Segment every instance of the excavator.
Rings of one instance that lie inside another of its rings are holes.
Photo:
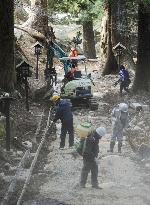
[[[64,66],[64,71],[66,75],[68,72],[68,67],[69,69],[68,62],[70,62],[72,60],[77,60],[75,61],[84,63],[85,71],[84,73],[80,73],[82,72],[79,70],[74,73],[74,79],[64,84],[61,90],[61,98],[66,98],[71,100],[72,104],[76,106],[76,105],[85,104],[92,110],[96,110],[98,109],[98,105],[97,101],[93,98],[92,88],[92,84],[94,85],[93,80],[92,82],[91,75],[89,74],[87,74],[86,59],[87,58],[83,55],[79,55],[75,57],[68,57],[68,56],[58,44],[54,43],[53,44],[53,49],[55,54],[63,64]]]

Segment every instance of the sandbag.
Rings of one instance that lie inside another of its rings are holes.
[[[78,136],[78,137],[82,138],[86,138],[91,132],[92,131],[92,127],[91,123],[87,122],[84,122],[80,124],[76,127],[76,132]]]

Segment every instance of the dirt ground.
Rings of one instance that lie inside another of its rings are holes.
[[[52,145],[54,146],[53,151],[49,156],[48,164],[45,167],[45,171],[52,172],[47,178],[47,182],[43,184],[40,188],[40,194],[42,198],[50,198],[62,200],[68,204],[75,205],[108,205],[112,204],[117,205],[124,204],[141,205],[145,205],[150,203],[149,190],[150,187],[149,182],[149,169],[143,169],[137,161],[135,161],[134,156],[130,148],[126,142],[124,142],[123,150],[123,154],[119,155],[116,152],[112,155],[108,155],[106,151],[109,145],[108,141],[110,136],[106,136],[100,143],[101,151],[101,156],[103,157],[98,159],[99,171],[99,178],[98,176],[99,183],[103,190],[96,190],[91,188],[90,179],[90,175],[87,183],[87,187],[84,189],[79,188],[80,173],[82,166],[82,160],[81,158],[74,160],[71,155],[69,149],[62,151],[58,151],[58,142],[56,142]]]
[[[138,95],[132,93],[128,95],[124,93],[123,97],[119,97],[119,87],[114,87],[114,83],[117,79],[117,76],[113,75],[102,77],[101,72],[101,66],[99,62],[91,62],[87,64],[88,72],[91,72],[95,86],[92,84],[93,93],[99,105],[98,110],[94,111],[87,109],[78,108],[73,110],[74,120],[74,128],[81,122],[87,121],[92,123],[93,127],[104,126],[107,128],[107,134],[100,142],[100,152],[97,160],[99,167],[99,177],[98,175],[99,184],[102,189],[98,190],[91,188],[90,175],[85,189],[79,188],[80,175],[82,167],[82,157],[74,159],[72,155],[73,150],[68,148],[68,135],[66,141],[66,146],[65,150],[59,150],[59,137],[61,124],[57,121],[57,139],[51,143],[47,143],[47,149],[43,148],[39,159],[32,176],[31,181],[25,194],[23,200],[23,205],[66,205],[64,204],[76,205],[150,205],[150,199],[149,193],[150,187],[149,173],[150,165],[150,156],[139,155],[138,149],[142,143],[149,144],[150,140],[149,136],[150,130],[150,113],[143,112],[138,113],[131,109],[129,109],[131,125],[130,132],[125,133],[123,144],[122,154],[117,154],[117,145],[116,145],[114,154],[108,154],[109,142],[111,135],[111,111],[119,102],[125,102],[129,104],[132,102],[136,102],[143,103],[150,106],[150,101],[148,95],[143,93]],[[27,140],[33,142],[33,138],[43,109],[43,105],[30,101],[30,112],[26,112],[24,102],[22,100],[12,104],[11,113],[15,122],[16,132],[13,134],[23,141]],[[18,148],[13,147],[11,168],[10,173],[7,169],[6,163],[0,161],[1,165],[0,174],[0,200],[2,199],[15,172],[17,164],[21,158],[22,154],[17,152]],[[60,84],[63,74],[63,70],[62,65],[57,63],[56,65],[56,69],[58,73],[58,84],[55,88],[58,92],[60,88]],[[135,150],[127,140],[129,134]],[[84,65],[80,64],[82,71],[84,71]],[[79,139],[75,132],[75,141]],[[131,79],[134,73],[130,71]],[[0,140],[2,141],[4,146],[4,140]]]
[[[74,159],[72,155],[73,150],[68,148],[68,137],[66,140],[66,147],[63,151],[58,149],[60,140],[59,137],[61,124],[57,122],[57,139],[53,142],[49,148],[50,152],[47,156],[47,160],[42,171],[42,178],[39,174],[37,179],[34,182],[35,187],[38,187],[38,194],[28,197],[28,199],[24,200],[24,205],[28,205],[32,204],[39,205],[58,204],[81,205],[150,205],[150,197],[149,193],[150,187],[150,179],[149,175],[150,163],[150,158],[142,158],[137,152],[133,152],[127,140],[127,137],[125,133],[123,144],[122,153],[120,154],[117,153],[117,145],[116,145],[114,154],[108,154],[107,151],[111,134],[111,124],[110,117],[111,111],[115,105],[121,102],[130,102],[131,100],[149,103],[149,99],[145,96],[124,95],[121,99],[118,94],[119,88],[112,87],[116,79],[116,76],[109,76],[103,77],[98,73],[94,74],[96,70],[93,75],[96,85],[94,88],[94,94],[99,104],[99,109],[96,111],[91,111],[87,109],[77,109],[73,112],[74,116],[74,126],[76,127],[80,122],[85,121],[91,122],[94,128],[101,126],[105,126],[107,129],[107,135],[100,140],[100,152],[97,161],[99,168],[99,172],[98,179],[101,190],[93,189],[90,182],[90,173],[86,187],[87,188],[82,189],[79,187],[80,175],[82,167],[82,157]],[[131,112],[131,118],[136,117],[137,113]],[[95,69],[92,65],[91,71]],[[75,135],[75,140],[79,138]]]

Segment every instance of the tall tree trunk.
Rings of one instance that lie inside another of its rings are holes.
[[[106,8],[108,13],[108,22],[107,26],[108,32],[108,39],[107,54],[107,58],[104,69],[103,74],[104,75],[113,74],[111,73],[116,73],[118,67],[117,66],[117,62],[114,56],[114,54],[112,50],[112,45],[111,36],[112,38],[111,31],[111,5],[109,4],[108,3]]]
[[[126,0],[114,0],[112,4],[111,2],[111,11],[112,27],[112,41],[114,47],[119,42],[125,46],[126,46],[127,27],[127,15]]]
[[[15,76],[14,61],[14,1],[12,0],[1,0],[0,3],[0,88],[4,90],[5,91],[10,92],[14,87]]]
[[[115,0],[111,2],[109,0],[106,5],[106,9],[108,12],[108,4],[111,10],[107,16],[108,21],[110,21],[110,18],[111,18],[111,23],[109,23],[111,28],[111,43],[107,41],[108,47],[107,54],[111,56],[109,53],[110,53],[110,43],[112,48],[113,47],[119,43],[119,42],[124,45],[127,49],[126,49],[122,51],[122,55],[120,57],[120,62],[126,64],[127,67],[135,69],[135,64],[133,60],[133,52],[131,52],[131,46],[129,40],[129,33],[127,15],[128,8],[127,1],[125,0]],[[110,65],[109,61],[109,57],[107,57],[105,68],[107,68],[105,72],[105,70],[104,69],[104,74],[106,73],[112,73],[112,72],[117,71],[118,66],[111,72],[111,69],[112,68],[108,68]],[[103,34],[104,35],[100,38],[104,41],[101,41],[101,47],[103,48],[103,52],[106,52],[106,46],[107,46],[104,40],[102,39],[106,39],[105,35]],[[110,31],[108,31],[109,27],[107,26],[105,26],[107,30],[107,33],[109,41],[110,41],[109,36]],[[110,17],[109,16],[110,14],[112,16]]]
[[[128,28],[127,11],[127,1],[125,0],[114,0],[112,4],[111,3],[111,8],[112,26],[112,45],[114,46],[118,44],[119,42],[127,48],[124,50],[122,50],[122,55],[120,56],[120,60],[121,64],[125,63],[128,67],[135,68],[135,66],[132,55],[131,54],[129,41],[128,36],[129,29]]]
[[[138,38],[137,63],[135,79],[133,87],[134,91],[142,90],[146,91],[150,91],[150,5],[144,5],[142,2],[140,5],[139,3],[138,17],[139,15],[138,26]]]
[[[93,23],[92,19],[90,20],[84,21],[83,24],[83,47],[84,53],[87,58],[94,58],[92,59],[96,58],[95,42],[94,39]]]
[[[107,55],[107,48],[108,44],[107,46],[108,40],[108,13],[105,8],[104,13],[104,15],[102,19],[101,27],[100,40],[100,52],[101,58],[102,58],[106,59]]]
[[[31,0],[31,12],[29,16],[29,19],[22,25],[25,27],[29,27],[33,28],[38,31],[45,35],[47,37],[49,37],[49,31],[48,22],[47,5],[47,0]]]

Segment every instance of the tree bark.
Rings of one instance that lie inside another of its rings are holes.
[[[107,57],[103,73],[103,75],[107,75],[109,74],[116,73],[118,69],[117,62],[114,56],[114,54],[112,50],[112,45],[111,36],[112,38],[111,31],[111,5],[109,4],[108,3],[106,8],[108,13],[108,21],[107,25],[108,35],[108,41],[107,45],[108,43],[107,50]]]
[[[47,0],[31,0],[31,13],[29,14],[29,18],[23,25],[23,27],[30,27],[45,35],[47,37],[49,37],[49,31],[48,22],[47,5]]]
[[[112,4],[111,2],[111,9],[112,31],[112,40],[113,46],[114,46],[119,43],[119,42],[125,46],[126,46],[127,29],[127,13],[126,0],[114,0]]]
[[[111,6],[112,12],[111,10],[112,22],[112,45],[114,46],[118,44],[119,42],[127,48],[124,50],[122,50],[122,55],[120,56],[120,60],[121,64],[125,64],[129,67],[135,69],[135,65],[133,59],[133,57],[131,53],[129,40],[128,35],[129,37],[129,30],[127,17],[129,12],[128,10],[127,1],[125,0],[114,0]]]
[[[0,88],[5,91],[8,92],[12,91],[14,87],[15,76],[14,61],[14,1],[6,0],[1,0],[0,3]]]
[[[94,39],[93,23],[92,19],[90,20],[84,21],[83,24],[83,47],[84,53],[87,58],[91,58],[92,59],[96,58],[95,42]]]
[[[107,30],[106,31],[108,36],[108,40],[107,42],[108,46],[107,54],[111,56],[109,53],[110,53],[110,43],[112,48],[113,47],[119,43],[119,42],[125,46],[127,48],[124,50],[122,50],[122,53],[120,57],[120,62],[129,68],[135,69],[135,64],[133,60],[133,52],[131,52],[131,42],[129,42],[129,29],[127,16],[128,8],[127,1],[125,0],[115,0],[112,2],[107,2],[106,7],[106,11],[108,11],[108,7],[110,7],[111,12],[106,12],[109,14],[106,14],[108,20],[107,22],[112,21],[109,24],[111,28],[111,44],[109,41],[110,41],[109,36],[110,35],[109,26],[105,26]],[[106,72],[104,69],[104,74],[111,73],[111,68],[107,68],[110,66],[110,63],[108,61],[109,57],[107,57],[105,68],[106,66]],[[103,51],[107,50],[106,49],[105,41],[101,42],[101,48],[103,45]],[[112,71],[113,72],[117,71],[118,66]],[[116,67],[116,62],[115,65]]]
[[[108,27],[107,29],[108,25],[108,13],[105,8],[103,19],[102,17],[102,21],[101,26],[100,43],[100,53],[102,58],[106,59],[107,55],[107,51],[108,35]]]
[[[144,5],[142,2],[140,5],[139,3],[138,17],[139,15],[138,28],[138,40],[137,59],[137,64],[135,78],[133,89],[135,91],[143,90],[141,91],[150,91],[150,5]]]

